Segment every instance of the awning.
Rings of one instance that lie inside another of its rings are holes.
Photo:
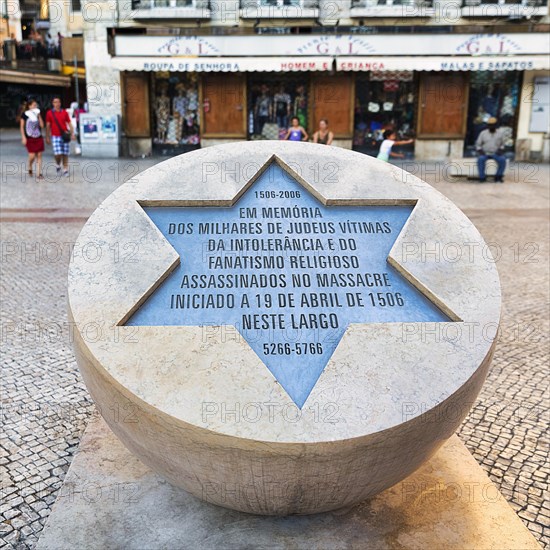
[[[392,56],[373,56],[341,57],[336,58],[336,70],[341,71],[401,71],[405,70],[412,71],[491,71],[514,70],[545,70],[550,69],[550,57],[542,55],[521,56],[516,56],[404,56],[400,57]]]
[[[127,57],[117,56],[112,58],[112,66],[122,71],[175,71],[198,72],[289,72],[312,71],[328,71],[332,69],[333,57],[220,57],[212,58],[166,57]]]
[[[330,71],[333,67],[333,57],[216,57],[204,58],[174,57],[143,57],[117,56],[112,58],[112,66],[122,71],[169,71],[192,72],[290,72],[313,71]],[[336,58],[336,71],[491,71],[514,70],[550,70],[550,57],[542,55],[516,56],[352,56]]]
[[[70,77],[57,74],[39,73],[30,71],[16,70],[0,69],[0,82],[19,83],[25,84],[67,87],[71,86],[71,81]]]
[[[67,64],[63,64],[61,69],[63,74],[66,75],[70,76],[74,76],[75,72],[75,70],[74,65]],[[76,72],[77,72],[79,77],[85,78],[86,74],[85,68],[81,67],[77,67]]]

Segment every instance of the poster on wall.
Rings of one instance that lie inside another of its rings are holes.
[[[550,77],[545,76],[543,77],[536,77],[533,82],[533,89],[530,95],[531,107],[531,114],[529,131],[535,133],[546,132],[550,132]]]
[[[99,141],[100,134],[99,133],[101,126],[101,117],[96,116],[87,114],[80,114],[80,123],[82,134],[80,139],[84,142],[93,143]]]
[[[101,142],[113,141],[117,141],[117,116],[103,116],[101,119]]]

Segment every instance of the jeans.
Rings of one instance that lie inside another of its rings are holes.
[[[256,133],[258,134],[262,134],[263,129],[264,125],[268,122],[269,118],[269,116],[265,115],[258,115],[257,118],[257,124]]]
[[[477,160],[478,167],[478,171],[479,179],[483,180],[486,179],[486,173],[485,169],[486,163],[488,159],[494,159],[497,163],[497,169],[496,178],[501,178],[504,174],[506,166],[506,157],[501,155],[493,154],[485,154],[479,156]]]
[[[288,121],[289,123],[288,115],[277,115],[276,117],[276,121],[279,128],[283,128],[287,129],[288,127]]]

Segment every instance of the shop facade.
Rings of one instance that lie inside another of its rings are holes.
[[[312,135],[322,118],[328,119],[337,143],[344,147],[351,147],[353,134],[354,74],[332,74],[328,71],[232,72],[121,71],[121,80],[124,108],[122,118],[130,154],[147,154],[151,152],[166,155],[177,154],[205,146],[239,140],[283,139],[293,116],[298,117],[301,125]],[[144,105],[149,106],[144,117]]]
[[[415,137],[415,144],[402,149],[406,158],[429,159],[459,158],[474,154],[475,139],[491,116],[496,116],[509,133],[507,152],[513,156],[518,139],[524,139],[526,125],[523,119],[531,117],[532,103],[521,101],[524,80],[548,69],[548,37],[541,34],[530,35],[518,33],[513,35],[447,35],[444,42],[436,35],[417,35],[406,55],[398,55],[395,39],[387,35],[359,36],[182,36],[181,37],[116,35],[108,59],[111,71],[119,75],[122,93],[121,112],[128,154],[177,154],[194,148],[233,141],[283,138],[291,116],[297,116],[310,135],[317,129],[320,119],[327,118],[337,145],[376,156],[384,129],[394,129],[400,138]]]

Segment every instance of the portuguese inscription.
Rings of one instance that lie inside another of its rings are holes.
[[[158,207],[144,208],[147,214],[180,255],[181,263],[129,320],[128,325],[234,325],[298,406],[302,407],[349,324],[450,320],[386,262],[389,252],[412,211],[411,206],[324,206],[277,165],[273,163],[233,207]]]

